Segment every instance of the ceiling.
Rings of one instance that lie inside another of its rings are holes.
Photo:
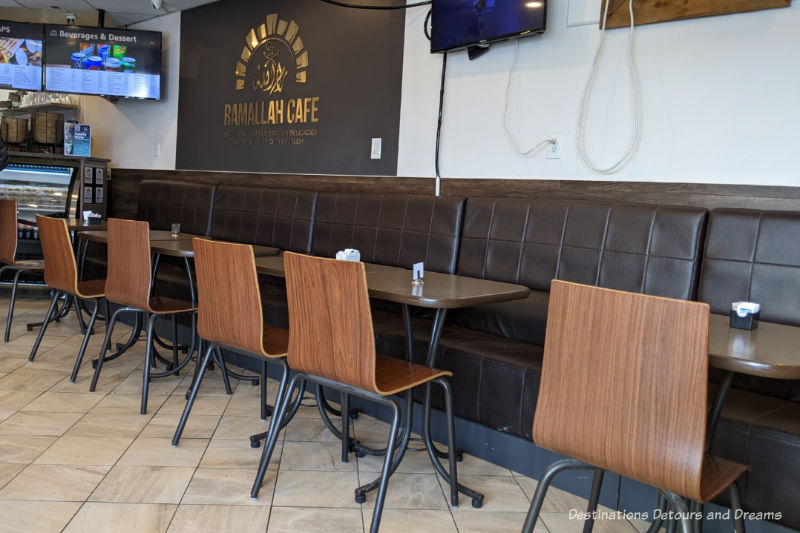
[[[23,22],[38,22],[56,24],[67,24],[66,13],[75,13],[75,24],[86,26],[98,26],[98,9],[105,9],[105,26],[122,27],[163,15],[188,9],[215,1],[216,0],[163,0],[161,9],[156,10],[152,7],[151,0],[0,0],[0,18]]]

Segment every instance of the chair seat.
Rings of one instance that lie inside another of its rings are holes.
[[[104,278],[86,281],[79,281],[77,286],[78,292],[77,296],[81,298],[96,298],[104,296],[106,278]]]
[[[285,357],[288,351],[289,330],[264,324],[263,339],[263,355],[270,357]]]
[[[12,266],[13,266],[19,269],[38,270],[44,269],[44,260],[15,260]]]
[[[701,494],[703,497],[701,504],[713,499],[734,482],[738,479],[740,475],[749,469],[749,466],[733,461],[708,454],[704,458],[701,482]]]
[[[150,310],[157,314],[173,314],[189,312],[197,310],[197,306],[188,301],[173,298],[156,296],[151,296],[149,302]]]
[[[376,361],[375,381],[377,388],[382,395],[386,396],[398,393],[441,377],[452,376],[451,372],[409,362],[377,354]]]

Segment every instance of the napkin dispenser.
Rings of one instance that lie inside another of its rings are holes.
[[[730,319],[730,327],[739,329],[752,330],[758,328],[758,320],[760,313],[760,304],[751,302],[740,301],[731,303]]]
[[[337,252],[335,258],[338,260],[353,261],[357,262],[361,260],[359,251],[355,249],[345,249],[345,250]]]

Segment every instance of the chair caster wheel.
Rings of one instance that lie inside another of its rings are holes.
[[[356,449],[355,452],[356,457],[359,458],[363,458],[365,457],[365,453],[361,450],[360,449]]]
[[[355,502],[361,504],[365,503],[366,501],[366,494],[362,492],[356,492],[355,497]]]
[[[260,444],[260,440],[256,439],[251,439],[250,444],[251,448],[259,448],[261,443]]]
[[[251,382],[251,386],[256,387],[254,386],[259,386],[260,382],[257,380],[252,380]]]
[[[33,330],[33,326],[27,326],[26,328],[28,332],[32,331]]]
[[[359,416],[359,410],[357,409],[350,409],[350,416],[351,420],[358,420]]]
[[[462,462],[463,460],[463,450],[457,450],[456,455],[456,461],[458,462]]]
[[[91,365],[92,368],[95,369],[96,369],[97,364],[97,360],[92,360]]]
[[[473,498],[471,503],[473,508],[481,508],[483,504],[483,496],[480,496],[480,498]]]
[[[185,394],[185,398],[188,402],[190,395],[190,390],[187,390]]]

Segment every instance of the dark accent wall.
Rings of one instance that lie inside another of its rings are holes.
[[[720,207],[737,207],[800,211],[800,187],[672,183],[550,180],[466,179],[442,179],[442,194],[446,196],[522,197],[527,198],[540,197],[576,199],[613,200],[640,203],[703,207],[709,209]],[[247,173],[166,170],[112,169],[112,181],[109,192],[109,211],[113,217],[135,218],[139,184],[142,179],[160,179],[183,180],[199,183],[213,183],[328,191],[378,192],[434,195],[435,180],[431,178],[410,178],[375,176],[313,175]]]
[[[405,10],[384,11],[349,9],[314,0],[225,0],[182,12],[181,27],[180,93],[178,114],[177,169],[302,173],[396,175],[405,23]],[[371,138],[382,138],[381,159],[370,159]],[[385,0],[379,0],[373,5],[388,5]]]

